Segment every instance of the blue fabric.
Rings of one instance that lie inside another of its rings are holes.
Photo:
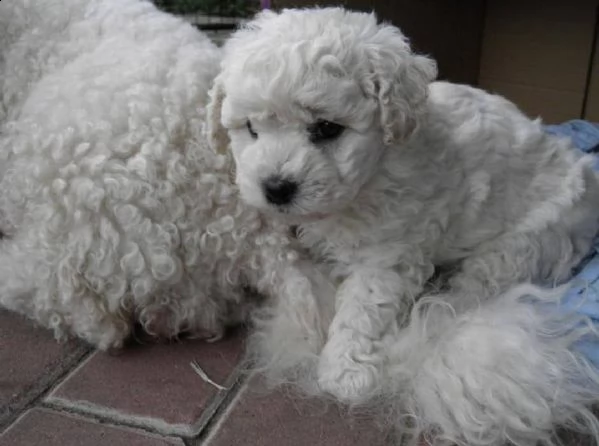
[[[563,300],[561,309],[571,311],[573,310],[588,317],[599,325],[599,236],[595,241],[593,249],[574,277],[573,285]],[[599,172],[599,125],[581,120],[574,120],[558,125],[545,126],[547,132],[558,136],[569,137],[577,148],[588,153],[597,153],[597,160],[595,167]],[[578,344],[577,349],[599,368],[599,342],[586,341]]]
[[[599,124],[581,120],[573,120],[557,125],[549,125],[545,126],[546,132],[560,136],[570,137],[575,146],[579,149],[585,152],[591,152],[599,146]]]
[[[587,153],[599,151],[599,123],[593,123],[582,120],[572,120],[558,125],[549,125],[545,126],[546,132],[557,136],[569,137],[577,148]],[[595,164],[595,168],[599,171],[599,155]]]

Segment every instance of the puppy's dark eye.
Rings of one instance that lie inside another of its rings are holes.
[[[246,124],[249,134],[253,137],[251,138],[257,139],[258,135],[253,129],[252,125],[251,124],[250,120],[247,120]]]
[[[311,142],[316,143],[327,141],[335,139],[340,136],[343,131],[344,131],[344,127],[338,124],[328,121],[320,120],[315,123],[308,126],[309,138]]]

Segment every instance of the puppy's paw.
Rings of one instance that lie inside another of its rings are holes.
[[[219,341],[223,339],[225,335],[225,328],[216,328],[212,330],[197,328],[188,332],[187,337],[190,339],[202,340],[208,343],[214,343]]]
[[[367,400],[372,395],[375,388],[376,388],[377,376],[376,370],[371,366],[367,366],[350,361],[348,361],[344,364],[338,364],[333,368],[325,370],[319,370],[319,374],[318,383],[321,390],[332,395],[342,402],[353,404],[359,404]]]
[[[320,358],[318,370],[318,383],[321,390],[330,394],[343,402],[353,404],[360,404],[372,397],[380,384],[380,371],[372,342],[364,339],[359,343],[350,336],[337,336],[329,341],[324,348]]]
[[[83,339],[99,350],[114,355],[123,350],[129,339],[133,327],[129,320],[113,315],[101,315],[93,321],[93,326],[89,322],[85,325],[75,325],[72,329],[73,334]],[[57,339],[64,340],[69,339],[62,336],[61,331],[55,331]]]
[[[205,321],[201,319],[191,319],[183,312],[175,306],[170,307],[165,305],[144,308],[138,318],[143,331],[137,334],[140,340],[151,340],[156,341],[186,338],[202,340],[208,342],[215,342],[223,338],[225,333],[225,325],[215,321]]]

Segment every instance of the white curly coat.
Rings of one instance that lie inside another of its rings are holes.
[[[573,315],[558,315],[542,302],[553,302],[560,296],[526,284],[554,285],[569,278],[572,269],[587,254],[599,222],[599,185],[588,158],[576,152],[569,141],[545,135],[540,121],[531,121],[506,99],[466,86],[434,81],[437,67],[431,59],[413,53],[399,29],[376,22],[374,15],[329,8],[264,12],[227,41],[222,67],[213,89],[210,122],[213,142],[223,148],[229,141],[236,161],[236,177],[243,199],[266,214],[298,226],[299,241],[324,263],[338,286],[334,303],[324,301],[305,307],[319,310],[313,315],[283,297],[261,315],[253,346],[261,367],[274,383],[293,381],[313,393],[325,392],[355,405],[389,402],[399,426],[407,433],[424,434],[439,444],[481,445],[555,443],[554,427],[588,428],[599,439],[599,424],[588,408],[599,397],[599,376],[574,348],[574,343],[593,330]],[[275,202],[268,197],[266,182],[274,177],[293,184],[292,199]],[[343,126],[340,133],[315,142],[311,129],[322,120]],[[436,291],[426,288],[436,269],[442,270]],[[321,321],[320,325],[297,325],[297,321]]]
[[[186,331],[195,336],[219,338],[226,325],[242,321],[251,303],[244,298],[247,287],[268,295],[282,295],[300,301],[312,286],[303,273],[304,267],[291,244],[287,227],[265,219],[239,201],[230,154],[213,152],[203,135],[208,92],[219,66],[221,52],[206,37],[184,22],[157,10],[150,2],[131,0],[13,0],[0,2],[0,226],[5,237],[0,243],[0,305],[25,314],[53,330],[59,338],[72,333],[103,349],[120,348],[138,321],[152,334],[169,337]]]

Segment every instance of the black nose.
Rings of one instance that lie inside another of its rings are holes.
[[[283,205],[288,204],[293,200],[298,188],[297,183],[277,176],[274,176],[267,179],[263,182],[263,187],[266,199],[270,203],[276,205]]]

